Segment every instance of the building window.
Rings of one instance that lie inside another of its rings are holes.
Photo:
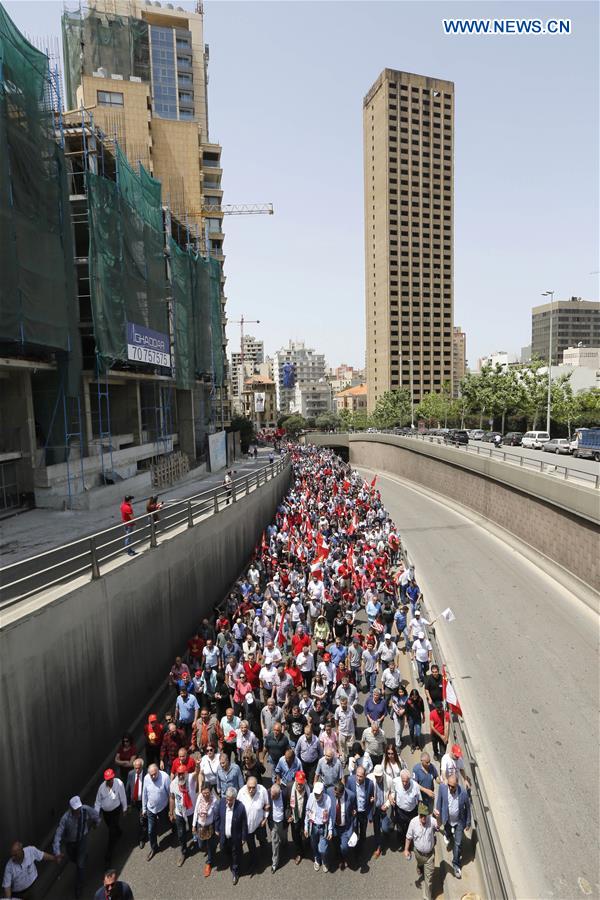
[[[97,91],[97,103],[101,106],[107,106],[124,107],[124,96],[122,92],[106,91]]]

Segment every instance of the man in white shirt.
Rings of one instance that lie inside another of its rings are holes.
[[[421,793],[419,785],[412,777],[408,770],[403,769],[398,777],[394,779],[390,799],[395,808],[400,842],[400,846],[404,846],[409,823],[416,814],[418,805],[421,800]]]
[[[342,762],[345,763],[349,755],[351,746],[355,738],[355,733],[357,721],[356,714],[354,708],[349,705],[347,699],[342,697],[340,703],[335,712],[335,718],[338,728],[339,751]]]
[[[287,845],[287,837],[288,823],[286,817],[286,808],[287,794],[280,784],[272,784],[270,791],[270,812],[268,817],[270,830],[270,835],[272,850],[272,862],[271,869],[274,874],[279,866],[279,859],[281,847]]]
[[[433,895],[432,886],[435,863],[435,851],[436,833],[439,829],[434,817],[430,814],[426,803],[420,802],[418,806],[418,815],[410,821],[405,839],[404,854],[410,860],[410,846],[412,841],[417,866],[418,882],[423,881],[423,900],[432,900]]]
[[[175,824],[181,852],[177,865],[182,866],[185,861],[188,850],[188,836],[191,836],[191,825],[197,798],[197,780],[194,773],[188,773],[185,765],[181,765],[177,770],[176,776],[170,783],[169,814],[170,821]]]
[[[148,767],[148,772],[144,779],[142,793],[142,815],[147,816],[148,824],[148,834],[150,849],[147,858],[149,862],[159,850],[158,833],[162,819],[166,818],[170,793],[170,778],[167,772],[159,770],[157,764],[153,764]]]
[[[417,633],[417,638],[413,643],[411,653],[412,659],[417,663],[418,677],[418,681],[422,686],[432,658],[432,645],[426,637],[425,632],[422,630]]]
[[[251,865],[256,856],[256,837],[263,848],[267,843],[266,825],[270,807],[269,796],[265,787],[258,784],[257,779],[252,776],[247,779],[246,785],[240,789],[237,799],[242,803],[246,811],[248,832],[247,843],[251,859]]]
[[[53,861],[58,863],[59,859],[55,855],[46,853],[33,846],[24,846],[18,841],[12,844],[10,850],[10,858],[6,864],[2,881],[3,893],[5,897],[16,897],[25,894],[34,884],[38,877],[36,863],[42,861]]]
[[[268,640],[265,645],[264,654],[264,660],[266,664],[271,661],[277,666],[282,660],[282,654],[280,650],[275,646],[273,640]]]
[[[312,577],[307,587],[307,592],[311,600],[322,603],[324,599],[324,587],[323,583],[315,573]]]
[[[111,768],[104,771],[104,780],[98,789],[95,802],[96,813],[101,811],[108,831],[108,840],[105,855],[105,867],[110,866],[114,848],[122,833],[119,823],[121,812],[125,813],[127,809],[127,800],[123,782],[117,777]]]
[[[443,756],[440,765],[440,775],[441,781],[447,784],[450,775],[455,775],[458,781],[462,778],[467,788],[471,787],[470,779],[465,775],[462,750],[458,744],[453,744],[448,751]]]
[[[330,796],[325,790],[322,782],[315,782],[312,792],[306,804],[304,837],[310,839],[314,857],[314,871],[319,871],[322,863],[324,872],[328,871],[327,861],[328,851],[328,844],[331,840],[333,833],[332,801]]]

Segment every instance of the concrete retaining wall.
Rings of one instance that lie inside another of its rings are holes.
[[[395,474],[428,488],[465,506],[505,529],[570,572],[596,590],[600,590],[600,575],[599,530],[591,515],[598,510],[598,492],[590,488],[581,488],[558,481],[553,481],[551,477],[509,466],[491,460],[469,459],[467,464],[465,455],[455,450],[456,459],[444,448],[386,435],[370,435],[362,438],[352,434],[349,443],[351,464]],[[510,484],[505,481],[509,478],[521,478],[521,483]],[[548,499],[541,498],[547,491]]]
[[[245,498],[128,564],[1,629],[0,634],[2,732],[0,738],[0,757],[6,774],[0,828],[0,846],[7,847],[13,839],[35,844],[56,825],[72,794],[79,792],[120,739],[123,730],[144,710],[148,700],[167,678],[172,661],[201,620],[223,596],[251,556],[261,532],[273,516],[291,478],[290,468]]]

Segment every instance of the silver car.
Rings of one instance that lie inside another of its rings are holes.
[[[558,439],[554,438],[543,443],[541,449],[545,452],[552,452],[556,454],[563,454],[568,455],[570,452],[570,442],[566,439]]]

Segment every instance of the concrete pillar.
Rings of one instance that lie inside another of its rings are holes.
[[[194,413],[193,392],[189,390],[176,389],[177,416],[179,441],[179,449],[183,452],[187,454],[192,462],[196,459],[195,417]]]
[[[94,437],[93,432],[93,425],[91,403],[91,384],[88,376],[84,376],[83,383],[83,410],[85,434],[85,448],[84,455],[89,455],[91,445]]]

